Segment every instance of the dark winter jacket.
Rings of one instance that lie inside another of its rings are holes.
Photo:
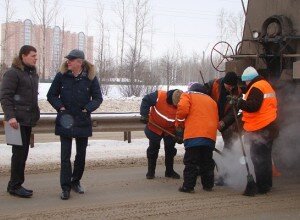
[[[249,112],[249,113],[258,111],[260,108],[262,104],[264,99],[264,95],[262,91],[261,91],[257,88],[253,87],[249,92],[249,93],[247,100],[247,101],[241,99],[239,102],[238,108],[245,111]],[[248,91],[254,83],[265,79],[261,76],[257,76],[250,82],[246,89],[245,93],[247,93]]]
[[[85,60],[82,73],[76,77],[73,76],[72,72],[67,69],[67,64],[66,62],[62,65],[61,70],[55,77],[47,94],[47,99],[49,102],[58,112],[56,120],[55,134],[66,137],[87,137],[92,136],[92,131],[91,112],[95,111],[99,107],[103,100],[98,80],[95,75],[94,66]],[[67,110],[60,111],[63,106]]]
[[[216,101],[218,106],[218,110],[219,120],[224,122],[225,126],[222,128],[221,132],[225,130],[235,122],[234,112],[231,105],[229,103],[230,100],[226,98],[228,95],[232,95],[225,89],[224,85],[223,78],[219,78],[221,79],[216,79],[208,82],[206,85],[208,87],[209,95]],[[237,96],[241,96],[241,92],[238,89],[238,87],[235,87],[232,92],[233,95]],[[219,90],[219,94],[214,94],[212,93]],[[218,89],[215,89],[214,86],[218,86]]]
[[[151,93],[150,93],[144,96],[141,103],[140,110],[140,115],[145,117],[149,117],[148,116],[150,112],[150,108],[153,106],[155,106],[158,98],[158,91],[156,91]]]
[[[11,68],[7,70],[3,77],[1,87],[1,105],[5,116],[5,120],[9,120],[16,117],[17,122],[24,126],[35,126],[40,117],[40,113],[38,105],[38,86],[39,78],[34,67],[29,67],[24,64],[18,56],[13,61]]]

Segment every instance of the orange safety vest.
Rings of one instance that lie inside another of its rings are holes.
[[[250,88],[245,95],[245,99],[246,101],[249,94],[249,93],[253,87],[254,87],[258,89],[264,94],[264,98],[262,104],[260,108],[257,112],[250,113],[245,111],[243,111],[243,115],[242,119],[244,122],[244,130],[249,131],[256,131],[263,128],[272,122],[277,118],[277,101],[275,92],[269,83],[265,80],[261,80],[256,82],[250,87]]]
[[[212,87],[211,93],[210,95],[213,100],[215,100],[216,103],[218,103],[220,92],[220,79],[215,79],[217,80],[214,80]]]
[[[167,101],[167,93],[168,92],[159,90],[158,93],[158,97],[156,103],[156,105],[151,107],[150,111],[149,120],[153,122],[163,128],[172,133],[175,133],[175,119],[177,108],[173,105],[168,104]],[[160,135],[164,132],[158,128],[149,123],[148,124],[148,128],[155,133],[159,135]]]
[[[184,134],[184,139],[197,138],[202,138],[200,137],[208,138],[215,141],[216,139],[218,123],[218,110],[216,102],[209,96],[205,94],[197,92],[186,92],[181,95],[180,101],[177,106],[176,122],[176,126],[185,127]]]

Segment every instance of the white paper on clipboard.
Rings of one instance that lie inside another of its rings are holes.
[[[12,128],[8,122],[4,121],[4,126],[6,142],[9,145],[17,145],[21,146],[23,145],[22,142],[20,126],[19,122],[18,125],[18,129],[16,129]]]

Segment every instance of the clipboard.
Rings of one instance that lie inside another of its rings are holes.
[[[4,121],[4,125],[5,135],[7,145],[14,145],[21,146],[23,145],[22,140],[20,126],[19,122],[18,125],[18,129],[13,129],[7,121]]]

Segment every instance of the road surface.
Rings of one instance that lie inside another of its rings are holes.
[[[171,219],[270,219],[300,219],[300,176],[290,175],[284,175],[274,179],[274,188],[270,194],[251,197],[242,196],[240,191],[236,191],[227,187],[215,187],[213,192],[202,191],[198,181],[195,194],[187,194],[178,192],[178,188],[182,183],[182,179],[178,180],[164,178],[164,167],[159,165],[157,169],[156,178],[148,181],[145,177],[146,166],[103,168],[96,167],[87,169],[82,180],[82,185],[86,188],[86,193],[81,195],[71,192],[71,198],[65,202],[60,199],[59,175],[58,171],[42,173],[35,173],[27,174],[24,186],[34,190],[34,196],[29,199],[18,198],[10,195],[5,191],[9,176],[5,173],[0,175],[0,219]],[[181,174],[184,166],[177,164],[176,168]]]

